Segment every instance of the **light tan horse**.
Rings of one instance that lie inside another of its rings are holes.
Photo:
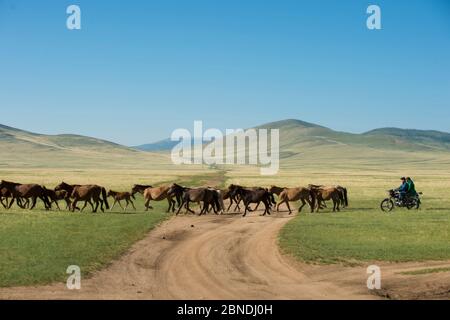
[[[150,205],[150,201],[161,201],[165,199],[167,199],[169,206],[166,212],[170,212],[170,210],[175,211],[175,200],[173,200],[173,196],[168,193],[170,186],[161,186],[159,187],[152,187],[145,189],[143,195],[144,195],[146,211],[150,208],[150,209],[154,209]]]
[[[339,190],[340,194],[340,205],[343,209],[344,208],[348,207],[349,204],[348,199],[348,193],[347,188],[344,187],[339,185],[331,185],[327,186],[323,185],[317,185],[309,184],[308,187],[312,189],[324,189],[335,188]],[[322,206],[321,207],[320,209],[326,208],[327,207],[325,201],[322,201],[322,204],[319,200],[318,205]]]
[[[311,189],[314,191],[318,202],[317,211],[318,213],[321,208],[320,203],[324,201],[332,200],[333,202],[333,212],[337,211],[341,211],[340,210],[339,206],[343,198],[341,190],[335,187],[325,187],[323,188],[315,188]]]
[[[308,203],[311,208],[311,212],[314,212],[315,204],[315,193],[311,189],[303,187],[296,188],[285,188],[280,192],[279,199],[280,200],[277,205],[277,211],[279,211],[279,206],[285,202],[289,210],[289,214],[293,213],[290,207],[289,202],[298,201],[300,200],[302,204],[299,208],[297,212],[301,212],[302,208]],[[270,190],[274,189],[273,185]]]

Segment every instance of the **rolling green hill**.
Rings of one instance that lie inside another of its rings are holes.
[[[280,129],[280,158],[282,168],[304,168],[317,169],[325,167],[331,169],[350,169],[356,167],[373,170],[386,169],[397,167],[425,166],[440,168],[450,165],[450,134],[442,132],[388,128],[377,129],[361,134],[356,134],[337,131],[318,125],[298,120],[289,119],[265,124],[255,128]],[[107,141],[78,135],[43,135],[0,125],[0,167],[21,167],[25,166],[38,167],[109,167],[127,167],[144,168],[150,165],[158,164],[170,167],[171,164],[168,153],[175,143],[167,140],[158,143],[146,145],[141,149],[153,151],[160,150],[164,152],[146,152]]]
[[[141,152],[135,149],[127,147],[111,142],[99,139],[84,136],[67,134],[57,135],[46,135],[34,133],[10,127],[4,125],[0,125],[0,168],[46,167],[61,168],[83,168],[122,167],[128,165],[133,165],[136,167],[143,167],[149,163],[167,163],[167,156]]]

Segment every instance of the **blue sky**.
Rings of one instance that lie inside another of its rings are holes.
[[[192,128],[194,120],[203,120],[206,127],[227,128],[249,127],[276,120],[295,118],[324,125],[338,130],[361,132],[375,128],[389,126],[450,131],[450,3],[445,0],[347,1],[321,0],[309,1],[257,0],[124,1],[0,0],[0,123],[42,133],[76,133],[102,138],[129,145],[134,145],[166,138],[176,128]],[[366,28],[366,8],[371,4],[380,5],[382,12],[382,30],[372,32]],[[71,4],[80,5],[82,13],[82,31],[69,31],[66,27],[66,8]]]

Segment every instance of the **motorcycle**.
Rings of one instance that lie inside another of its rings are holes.
[[[390,212],[396,207],[405,207],[409,210],[414,208],[419,209],[421,204],[420,196],[422,193],[420,192],[413,196],[405,195],[404,194],[403,199],[400,199],[400,191],[392,189],[388,191],[389,197],[383,200],[380,205],[381,210],[385,212]]]

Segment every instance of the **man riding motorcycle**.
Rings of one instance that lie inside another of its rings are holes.
[[[402,183],[401,185],[397,190],[399,193],[399,199],[402,203],[403,202],[406,195],[408,191],[409,187],[408,183],[407,182],[405,177],[402,177],[401,179]]]

